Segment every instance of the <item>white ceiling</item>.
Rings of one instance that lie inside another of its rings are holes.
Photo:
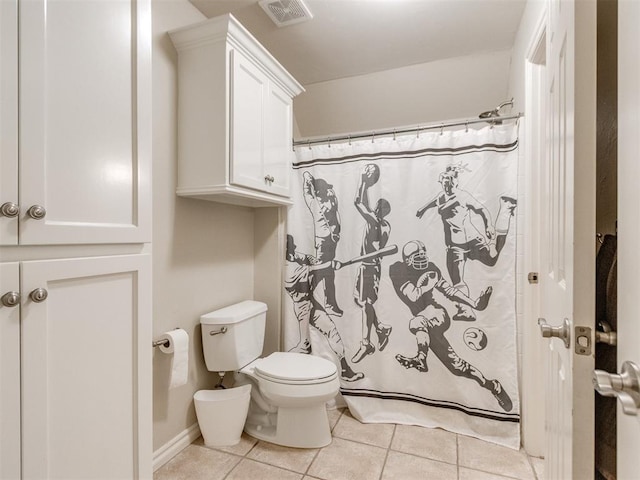
[[[311,21],[279,28],[268,18],[255,0],[189,0],[208,17],[231,13],[251,32],[298,81],[304,85],[454,57],[511,49],[526,0],[305,0],[314,17]]]

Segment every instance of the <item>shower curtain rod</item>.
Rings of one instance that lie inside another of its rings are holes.
[[[398,135],[408,133],[419,133],[427,130],[442,129],[457,126],[466,126],[477,123],[486,123],[495,124],[507,120],[519,119],[525,115],[521,112],[516,114],[486,118],[474,118],[463,120],[457,120],[422,126],[421,125],[396,129],[388,129],[348,135],[340,135],[324,137],[319,137],[297,140],[293,141],[293,146],[306,146],[350,140],[348,141],[359,139],[380,136]]]

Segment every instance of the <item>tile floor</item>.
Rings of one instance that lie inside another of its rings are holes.
[[[244,434],[240,443],[232,447],[212,449],[205,447],[201,437],[153,474],[155,480],[394,480],[432,479],[437,480],[504,480],[508,479],[537,480],[542,478],[543,460],[529,456],[522,450],[516,451],[472,438],[440,430],[411,426],[384,424],[363,424],[356,420],[345,409],[329,410],[333,436],[332,444],[321,449],[301,449],[287,448],[256,440]]]

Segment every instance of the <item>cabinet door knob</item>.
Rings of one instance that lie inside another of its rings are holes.
[[[265,181],[271,183],[275,181],[275,179],[274,177],[270,175],[267,175],[263,178],[265,178]]]
[[[6,293],[0,298],[0,301],[4,307],[14,307],[19,304],[20,300],[20,294],[14,291],[10,291]]]
[[[29,295],[32,301],[36,303],[40,303],[44,301],[48,296],[48,293],[46,289],[42,288],[37,288],[32,291]]]
[[[27,212],[30,217],[34,219],[40,219],[44,218],[46,214],[46,210],[43,206],[39,205],[34,205],[29,208]]]
[[[19,213],[19,206],[16,204],[12,202],[4,202],[0,207],[0,212],[3,216],[11,218],[16,217]]]

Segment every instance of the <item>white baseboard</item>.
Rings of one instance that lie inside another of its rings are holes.
[[[180,433],[153,453],[153,470],[154,472],[161,467],[197,439],[201,434],[201,433],[197,422],[192,425]]]

